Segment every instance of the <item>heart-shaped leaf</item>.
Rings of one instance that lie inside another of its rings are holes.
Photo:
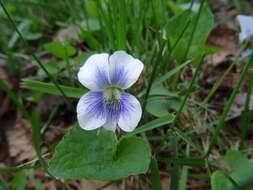
[[[136,174],[145,173],[148,169],[151,155],[148,143],[141,138],[132,136],[124,137],[118,141],[114,133],[103,129],[91,131],[85,131],[78,127],[74,127],[59,144],[56,148],[56,153],[49,163],[49,170],[51,174],[58,178],[73,179],[103,180],[113,180],[122,178]]]
[[[211,182],[212,190],[236,190],[236,186],[232,183],[228,177],[228,175],[222,171],[218,171],[220,170],[216,171],[211,175]]]
[[[253,176],[252,178],[253,170],[253,165],[244,154],[239,151],[235,150],[231,150],[227,151],[225,158],[230,167],[232,171],[231,170],[230,176],[239,186],[242,189],[248,190],[253,188],[253,182],[252,184]]]

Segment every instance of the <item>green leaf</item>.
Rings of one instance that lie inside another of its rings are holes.
[[[173,122],[173,121],[175,117],[174,115],[170,114],[171,115],[154,120],[151,121],[143,125],[138,127],[132,132],[128,133],[129,136],[134,135],[145,132],[149,131],[154,129],[168,124]]]
[[[33,33],[29,30],[31,29],[31,24],[32,24],[30,20],[23,20],[18,26],[19,31],[20,31],[26,40],[36,40],[42,37],[42,34],[40,33]],[[17,42],[19,38],[19,34],[18,36],[17,32],[14,32],[9,42],[8,41],[8,46],[9,48],[13,48]]]
[[[183,60],[184,56],[187,50],[187,46],[190,39],[191,33],[193,29],[194,25],[195,19],[197,19],[197,14],[189,10],[187,10],[171,18],[168,23],[168,37],[172,45],[173,44],[174,44],[178,38],[179,38],[185,27],[189,21],[190,19],[190,25],[186,30],[174,50],[172,54],[172,58],[173,57],[179,62],[185,61]],[[206,49],[205,43],[209,34],[213,28],[214,26],[214,17],[211,11],[208,7],[204,6],[199,18],[195,33],[194,34],[188,55],[187,59],[198,60],[204,54],[202,53],[207,53],[211,51],[207,48]]]
[[[45,44],[44,47],[47,51],[51,53],[55,56],[63,59],[67,59],[68,57],[72,56],[76,53],[76,49],[72,46],[68,44],[65,44],[61,42],[52,42]]]
[[[28,89],[34,90],[38,92],[41,92],[54,95],[61,96],[63,96],[62,95],[54,84],[50,83],[46,83],[38,81],[36,81],[25,79],[24,81],[23,79],[22,87]],[[87,92],[87,90],[82,88],[74,88],[61,85],[59,85],[66,95],[68,97],[79,98]]]
[[[211,176],[211,184],[212,190],[235,190],[237,189],[235,185],[232,183],[228,177],[228,175],[222,171],[215,171]]]
[[[155,91],[152,89],[156,89],[159,84],[168,80],[174,75],[184,68],[192,62],[190,61],[186,61],[186,62],[174,68],[166,73],[159,79],[153,82],[152,86],[150,94],[151,93],[150,95],[153,95],[157,93],[152,93]],[[145,89],[141,91],[138,95],[139,98],[143,96],[146,92],[147,89]]]
[[[98,13],[96,12],[98,11],[96,6],[96,2],[92,0],[88,0],[84,3],[87,3],[85,4],[86,6],[85,7],[88,15],[91,17],[96,18]]]
[[[177,98],[178,96],[178,94],[174,93],[168,91],[168,89],[161,87],[155,86],[151,88],[150,95],[158,96],[159,97],[150,98],[148,101],[146,108],[147,112],[148,112],[152,115],[158,117],[162,117],[166,116],[170,114],[169,111],[174,110],[172,111],[177,111],[180,107],[182,103],[183,100],[179,98]],[[186,104],[183,109],[184,112],[187,108],[188,108]]]
[[[151,155],[149,146],[146,141],[138,137],[128,136],[124,137],[118,141],[114,132],[108,131],[103,129],[99,130],[88,131],[84,130],[79,127],[74,127],[56,147],[56,153],[49,163],[49,170],[56,178],[75,179],[100,180],[114,180],[137,174],[144,173],[148,170]]]
[[[9,190],[9,189],[6,183],[2,177],[0,175],[0,189],[3,190]]]
[[[93,31],[98,31],[100,28],[99,20],[95,18],[88,18],[90,19],[85,19],[87,20],[83,21],[80,23],[82,27],[88,31],[92,32]]]
[[[253,163],[250,162],[244,154],[239,151],[233,150],[228,150],[226,154],[226,159],[229,165],[232,170],[230,177],[238,184],[240,188],[242,188],[246,189],[245,187],[250,185],[251,188],[248,189],[252,189],[253,187],[252,180],[253,182]]]
[[[153,189],[158,190],[162,190],[162,186],[161,184],[159,170],[156,158],[154,157],[152,157],[151,160],[150,169],[151,167],[151,177],[152,185]]]
[[[153,86],[150,91],[149,95],[151,96],[155,95],[153,96],[173,96],[175,97],[179,95],[175,94],[177,93],[171,92],[166,88],[161,86]]]
[[[168,100],[164,99],[158,99],[156,100],[152,100],[148,102],[146,108],[147,112],[148,112],[153,115],[157,117],[163,117],[169,114],[168,109]]]
[[[183,10],[179,7],[177,3],[172,1],[167,1],[168,6],[170,9],[174,14],[181,13]]]
[[[45,190],[45,188],[44,188],[40,179],[35,177],[35,175],[33,170],[29,170],[31,171],[27,172],[27,174],[29,178],[35,187],[36,190]]]
[[[65,64],[56,62],[52,61],[49,61],[44,64],[43,65],[48,72],[52,75],[53,75],[59,72],[61,68],[62,68],[66,65]],[[47,76],[44,71],[40,68],[39,67],[38,74],[40,76]]]
[[[15,190],[23,190],[25,188],[27,180],[27,177],[25,172],[17,172],[14,177],[12,181],[12,189]]]

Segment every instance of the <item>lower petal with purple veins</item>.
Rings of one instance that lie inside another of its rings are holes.
[[[141,106],[139,102],[135,97],[130,94],[126,93],[122,93],[121,92],[120,97],[118,102],[113,102],[113,101],[105,103],[106,122],[104,126],[107,130],[110,130],[115,131],[117,124],[118,124],[121,129],[127,132],[133,131],[135,129],[139,122],[141,118],[142,112]]]
[[[86,130],[92,130],[98,128],[102,126],[106,123],[106,115],[104,101],[103,92],[99,92],[93,91],[87,93],[83,96],[82,96],[77,105],[77,116],[80,127]]]
[[[141,118],[142,113],[142,109],[140,103],[133,95],[126,93],[122,93],[121,96],[121,110],[119,119],[118,124],[121,129],[127,132],[130,132],[134,130],[137,126]]]
[[[119,120],[120,115],[122,112],[122,108],[123,108],[121,104],[121,103],[120,99],[118,102],[115,102],[112,100],[108,102],[106,102],[105,106],[106,118],[106,122],[104,126],[104,128],[108,130],[115,131],[117,124]]]

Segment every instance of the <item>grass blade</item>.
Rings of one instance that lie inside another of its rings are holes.
[[[251,118],[252,113],[250,111],[250,103],[252,92],[253,79],[253,75],[251,75],[250,78],[248,87],[247,92],[247,94],[244,107],[242,122],[242,131],[240,137],[240,146],[242,149],[244,145],[244,141],[247,135],[249,129]]]
[[[29,114],[26,110],[26,109],[23,104],[11,89],[6,85],[2,79],[0,79],[0,86],[10,98],[16,105],[22,114],[28,119],[30,118]]]
[[[128,135],[135,135],[145,132],[149,131],[154,129],[165,125],[173,122],[174,117],[173,115],[169,115],[169,116],[164,117],[154,120],[151,121],[141,126],[140,126],[137,128],[132,132],[128,133]]]
[[[19,170],[30,169],[34,169],[41,168],[41,166],[39,165],[35,165],[37,166],[23,166],[19,167],[21,166],[13,167],[0,167],[0,171],[14,171]]]
[[[156,158],[154,157],[152,157],[151,160],[150,168],[151,170],[151,177],[152,185],[152,189],[157,190],[162,190],[162,187],[160,179],[159,170]]]
[[[23,79],[22,87],[27,89],[34,90],[38,92],[60,96],[62,96],[62,94],[61,94],[53,83],[46,83],[38,81],[30,80],[25,79],[24,81]],[[88,91],[82,88],[74,88],[61,85],[60,86],[62,90],[63,90],[66,95],[66,97],[79,98],[87,92]]]
[[[192,62],[190,61],[188,61],[178,66],[165,74],[157,80],[153,82],[152,87],[155,86],[156,86],[168,80],[175,74],[179,71],[184,68]],[[138,94],[138,96],[139,98],[143,96],[146,93],[147,89],[147,88],[145,89]]]
[[[216,128],[215,129],[214,135],[212,137],[206,153],[205,156],[206,157],[208,157],[212,150],[212,149],[216,142],[222,128],[224,124],[228,113],[230,109],[239,90],[246,75],[249,68],[249,66],[253,64],[253,54],[252,54],[249,60],[246,65],[245,65],[241,74],[239,80],[238,80],[236,85],[232,92],[232,93],[228,101],[223,110],[223,112],[219,120]]]
[[[31,54],[35,61],[39,66],[46,74],[49,78],[54,84],[59,91],[62,95],[67,104],[68,104],[73,108],[72,104],[69,103],[64,92],[62,90],[54,78],[47,70],[43,65],[38,58],[33,52],[29,46],[27,42],[21,33],[18,29],[15,22],[9,13],[4,4],[2,1],[3,0],[0,0],[0,4],[9,21],[10,21],[13,26],[14,30],[15,30],[21,39],[24,45],[26,45],[26,46],[28,50]]]
[[[25,172],[19,171],[21,172],[16,173],[12,181],[12,186],[13,190],[24,190],[27,182],[27,177]]]
[[[9,190],[9,189],[5,181],[0,177],[0,189],[5,190]]]
[[[184,105],[185,105],[187,100],[189,96],[192,91],[193,86],[198,75],[200,71],[202,63],[203,63],[204,59],[204,55],[203,55],[197,66],[196,70],[191,81],[189,86],[186,92],[186,94],[182,103],[180,106],[179,110],[177,112],[174,120],[172,124],[173,128],[175,126],[176,122],[179,118],[181,114],[182,110],[183,112]]]

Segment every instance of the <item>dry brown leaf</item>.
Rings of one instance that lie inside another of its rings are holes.
[[[59,31],[55,37],[54,39],[55,41],[59,41],[64,42],[70,40],[77,40],[78,38],[77,31],[75,27],[71,26],[69,27],[68,27]]]
[[[246,99],[247,94],[245,93],[239,93],[236,97],[233,103],[229,113],[228,115],[231,117],[236,117],[241,115],[244,109],[244,107]],[[253,109],[253,96],[251,96],[250,99],[249,109]]]
[[[94,190],[98,188],[103,186],[104,185],[108,183],[108,181],[93,181],[85,180],[81,180],[80,183],[80,187],[81,189],[90,190]],[[119,190],[119,189],[116,184],[113,184],[109,186],[105,188],[103,189],[105,190]]]
[[[6,134],[9,146],[9,156],[15,160],[15,162],[20,163],[26,160],[32,160],[35,156],[35,152],[32,143],[31,124],[27,121],[23,119],[21,113],[19,113],[18,112],[16,121],[14,126],[13,127],[8,129]]]
[[[209,57],[209,62],[214,65],[216,65],[220,63],[226,59],[227,57],[237,55],[239,50],[239,49],[236,36],[234,30],[230,29],[226,24],[223,24],[213,30],[211,34],[208,39],[208,45],[216,46],[220,48],[221,48],[219,52],[210,56]]]
[[[165,189],[169,189],[171,181],[171,180],[170,176],[166,173],[164,172],[160,172],[161,180],[162,189],[167,190]]]

